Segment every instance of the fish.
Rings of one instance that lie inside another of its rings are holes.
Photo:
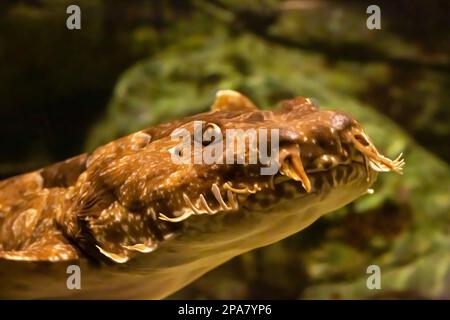
[[[401,154],[393,160],[381,154],[357,120],[343,112],[321,109],[312,98],[298,97],[280,102],[280,107],[272,110],[260,109],[246,96],[234,90],[219,90],[209,111],[147,128],[113,141],[94,150],[32,172],[9,178],[0,182],[0,299],[164,299],[218,266],[243,253],[275,243],[306,228],[323,215],[332,212],[373,191],[372,187],[379,173],[392,171],[401,174],[405,163]],[[225,133],[237,129],[243,141],[250,141],[250,132],[258,132],[258,141],[262,141],[262,133],[277,132],[277,136],[265,135],[275,156],[268,161],[250,161],[251,150],[261,155],[262,145],[248,143],[240,148],[231,148],[236,142]],[[195,155],[215,149],[215,162],[195,161]],[[74,288],[68,284],[74,265],[79,272],[79,285]],[[176,132],[185,132],[189,140],[173,139]],[[275,165],[276,171],[263,174],[270,164]],[[176,162],[181,155],[188,161]],[[225,161],[227,152],[233,161]]]

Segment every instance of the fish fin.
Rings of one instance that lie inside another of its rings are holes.
[[[216,93],[216,99],[214,103],[211,108],[211,111],[228,111],[259,110],[256,106],[249,98],[242,94],[236,91],[232,90],[221,90]]]
[[[315,101],[315,100],[311,98],[299,97],[295,97],[295,98],[288,100],[286,100],[282,101],[281,105],[283,110],[286,111],[295,111],[290,114],[290,117],[300,118],[304,116],[309,113],[314,112],[318,110],[318,105]]]

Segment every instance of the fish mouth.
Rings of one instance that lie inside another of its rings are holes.
[[[219,212],[236,211],[250,203],[257,194],[269,193],[278,189],[284,184],[298,183],[301,187],[295,192],[306,194],[314,192],[322,193],[342,183],[347,183],[353,179],[366,179],[368,185],[375,180],[376,173],[392,171],[401,174],[405,163],[401,154],[393,160],[384,156],[378,151],[363,130],[356,129],[347,132],[343,137],[343,142],[347,146],[341,155],[324,153],[313,159],[307,154],[302,154],[302,146],[294,143],[280,147],[278,161],[278,173],[268,176],[260,176],[258,181],[251,180],[243,182],[226,181],[221,184],[212,183],[210,191],[204,194],[200,194],[192,199],[183,192],[183,199],[186,205],[183,209],[170,217],[162,213],[159,214],[159,219],[171,222],[180,222],[193,215],[212,215]]]
[[[359,130],[353,130],[344,135],[345,140],[350,142],[350,146],[349,151],[345,151],[346,157],[341,157],[331,154],[323,154],[317,158],[306,162],[313,165],[305,166],[303,159],[308,158],[302,155],[301,148],[298,144],[294,144],[280,148],[280,155],[279,174],[273,177],[274,184],[278,184],[290,179],[300,182],[305,192],[309,194],[312,190],[312,185],[309,176],[330,171],[339,166],[349,166],[359,164],[365,167],[367,181],[370,181],[370,171],[379,172],[387,172],[391,171],[402,174],[405,162],[402,157],[402,153],[393,160],[390,159],[381,154],[363,131]]]

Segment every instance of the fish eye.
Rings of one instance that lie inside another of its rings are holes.
[[[180,147],[179,146],[175,146],[171,148],[170,147],[169,151],[172,155],[177,157],[180,158],[183,156],[183,153]]]
[[[215,143],[223,139],[222,131],[220,127],[217,124],[213,123],[209,123],[205,126],[205,130],[203,132],[202,142],[203,146],[207,146],[213,143]]]

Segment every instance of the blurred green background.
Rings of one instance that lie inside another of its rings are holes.
[[[366,26],[367,1],[321,1],[293,0],[277,1],[195,0],[147,1],[91,0],[75,1],[55,0],[11,1],[0,2],[0,177],[6,177],[31,170],[94,148],[120,136],[163,121],[207,110],[217,90],[226,88],[241,91],[264,108],[275,107],[280,100],[300,95],[315,98],[322,107],[348,111],[362,122],[380,150],[391,158],[404,151],[406,162],[405,175],[384,174],[374,187],[375,193],[322,218],[306,230],[281,242],[243,255],[216,269],[174,295],[173,298],[314,298],[352,299],[371,298],[409,298],[450,299],[450,22],[450,3],[446,1],[380,1],[382,30],[369,30]],[[66,27],[66,6],[76,3],[82,9],[81,30],[69,31]],[[368,290],[366,268],[373,263],[381,267],[382,290]]]

